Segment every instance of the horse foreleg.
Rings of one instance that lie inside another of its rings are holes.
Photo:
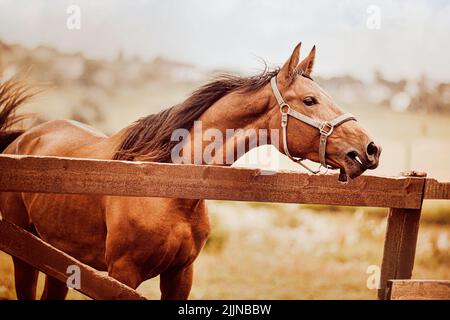
[[[193,277],[193,263],[183,268],[171,269],[160,274],[160,280],[161,300],[186,300],[189,296],[191,290]]]
[[[28,264],[17,258],[13,257],[14,268],[15,284],[17,298],[20,300],[34,300],[36,296],[36,289],[38,277],[38,272],[35,268]]]
[[[64,300],[67,294],[68,290],[67,284],[48,275],[46,276],[45,287],[41,297],[41,300]]]
[[[20,193],[11,193],[0,193],[0,210],[6,220],[36,235],[38,235],[34,227],[30,222],[29,216]],[[38,270],[33,267],[29,264],[13,256],[15,285],[17,298],[20,300],[34,300],[36,297],[36,289],[38,277]]]

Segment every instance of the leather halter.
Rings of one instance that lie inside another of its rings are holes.
[[[281,122],[283,138],[283,145],[285,154],[292,160],[298,163],[313,174],[316,174],[320,172],[321,167],[325,167],[327,171],[330,167],[326,163],[326,150],[327,138],[334,132],[334,128],[348,121],[352,120],[356,121],[356,118],[352,114],[348,113],[343,114],[329,121],[319,121],[298,112],[291,108],[284,100],[277,86],[276,80],[276,76],[271,78],[271,87],[280,109],[281,115]],[[318,169],[313,170],[301,162],[305,159],[291,156],[288,149],[287,140],[287,133],[288,115],[309,125],[318,129],[320,133],[319,155],[320,165]]]

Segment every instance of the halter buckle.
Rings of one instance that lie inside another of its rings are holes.
[[[334,126],[330,123],[328,121],[324,121],[320,126],[319,130],[320,130],[321,135],[325,136],[327,137],[331,135],[334,129]]]

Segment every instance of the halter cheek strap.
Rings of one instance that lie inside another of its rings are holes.
[[[329,167],[326,162],[326,150],[327,138],[334,132],[334,128],[348,121],[352,120],[356,121],[356,118],[350,113],[343,114],[330,121],[319,121],[302,114],[291,108],[284,100],[277,86],[275,75],[271,80],[271,87],[280,109],[281,115],[281,122],[283,138],[283,146],[285,154],[292,160],[298,163],[312,173],[316,174],[320,172],[321,167],[328,169]],[[288,117],[291,116],[298,120],[318,129],[320,133],[319,152],[320,167],[315,171],[301,162],[305,159],[291,156],[288,149],[287,138],[287,131]]]

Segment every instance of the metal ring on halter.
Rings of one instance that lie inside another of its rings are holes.
[[[324,167],[321,163],[318,168],[317,173],[323,175],[327,174],[330,168],[329,166]],[[321,172],[321,168],[325,168],[325,171],[323,172]]]
[[[281,104],[279,108],[280,108],[280,112],[283,114],[288,114],[290,109],[290,106],[286,103],[282,103],[284,104]],[[285,108],[286,106],[287,110],[286,112],[284,111],[283,111],[284,106]]]
[[[299,162],[304,160],[305,159],[300,159],[297,161],[296,162],[301,165],[312,173],[314,174],[318,174],[323,175],[327,174],[330,168],[329,166],[324,166],[321,164],[319,164],[318,168],[314,170],[309,167],[301,162]],[[321,168],[325,168],[325,171],[322,172]]]

